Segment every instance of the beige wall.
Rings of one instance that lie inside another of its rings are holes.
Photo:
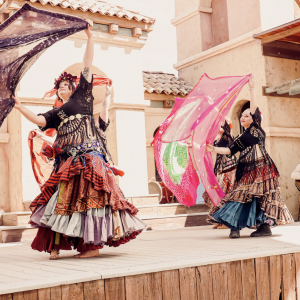
[[[230,40],[240,36],[249,32],[261,26],[260,17],[260,0],[227,0],[228,25],[229,35]],[[219,0],[214,0],[217,1]]]
[[[225,42],[229,40],[228,20],[227,5],[227,1],[225,0],[213,0],[212,3],[212,11],[213,9],[212,18],[212,24],[213,42],[213,46],[215,46]]]
[[[175,17],[176,17],[184,12],[197,6],[201,3],[200,2],[199,0],[175,0]]]
[[[199,14],[181,23],[176,26],[177,36],[177,51],[178,61],[179,61],[196,54],[202,51],[202,42],[201,29],[200,14]],[[183,36],[188,36],[188,42],[184,42]]]

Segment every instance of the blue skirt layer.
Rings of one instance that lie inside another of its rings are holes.
[[[265,223],[266,217],[260,207],[258,200],[260,198],[254,197],[252,202],[243,203],[235,202],[230,201],[217,211],[212,216],[216,221],[225,225],[229,228],[235,230],[240,230],[246,227],[251,228],[256,227],[260,224]]]

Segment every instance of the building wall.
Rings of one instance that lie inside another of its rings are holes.
[[[257,28],[261,27],[260,3],[260,0],[242,0],[244,1],[236,0],[227,0],[228,27],[229,35],[229,40],[233,39],[249,32]]]

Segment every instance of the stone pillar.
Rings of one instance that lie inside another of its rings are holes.
[[[9,199],[10,207],[10,211],[24,211],[23,204],[22,177],[22,150],[21,127],[21,113],[14,108],[8,117],[8,124],[9,142],[6,146],[6,153],[9,167],[8,174],[4,174],[4,176],[7,176],[8,182]]]

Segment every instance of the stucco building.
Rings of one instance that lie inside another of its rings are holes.
[[[299,45],[293,45],[293,56],[273,55],[280,52],[286,47],[277,48],[272,51],[266,52],[262,46],[261,33],[267,30],[277,33],[279,32],[271,29],[299,18],[299,1],[285,0],[270,1],[266,0],[175,0],[175,17],[171,23],[176,26],[178,57],[177,62],[174,66],[179,72],[180,77],[195,85],[203,73],[207,73],[211,77],[244,75],[252,73],[256,81],[256,94],[259,106],[263,115],[263,125],[267,135],[267,149],[277,165],[281,174],[281,184],[282,194],[295,219],[298,211],[298,192],[291,177],[291,173],[300,161],[300,95],[292,97],[286,92],[279,95],[267,94],[264,88],[275,86],[299,78],[300,74],[297,53]],[[243,106],[247,104],[250,96],[247,87],[245,87],[234,104],[229,114],[234,124],[234,135],[240,134],[239,119]],[[295,34],[300,31],[299,27],[292,32]],[[289,31],[286,35],[293,34]],[[291,44],[290,40],[285,44]]]

